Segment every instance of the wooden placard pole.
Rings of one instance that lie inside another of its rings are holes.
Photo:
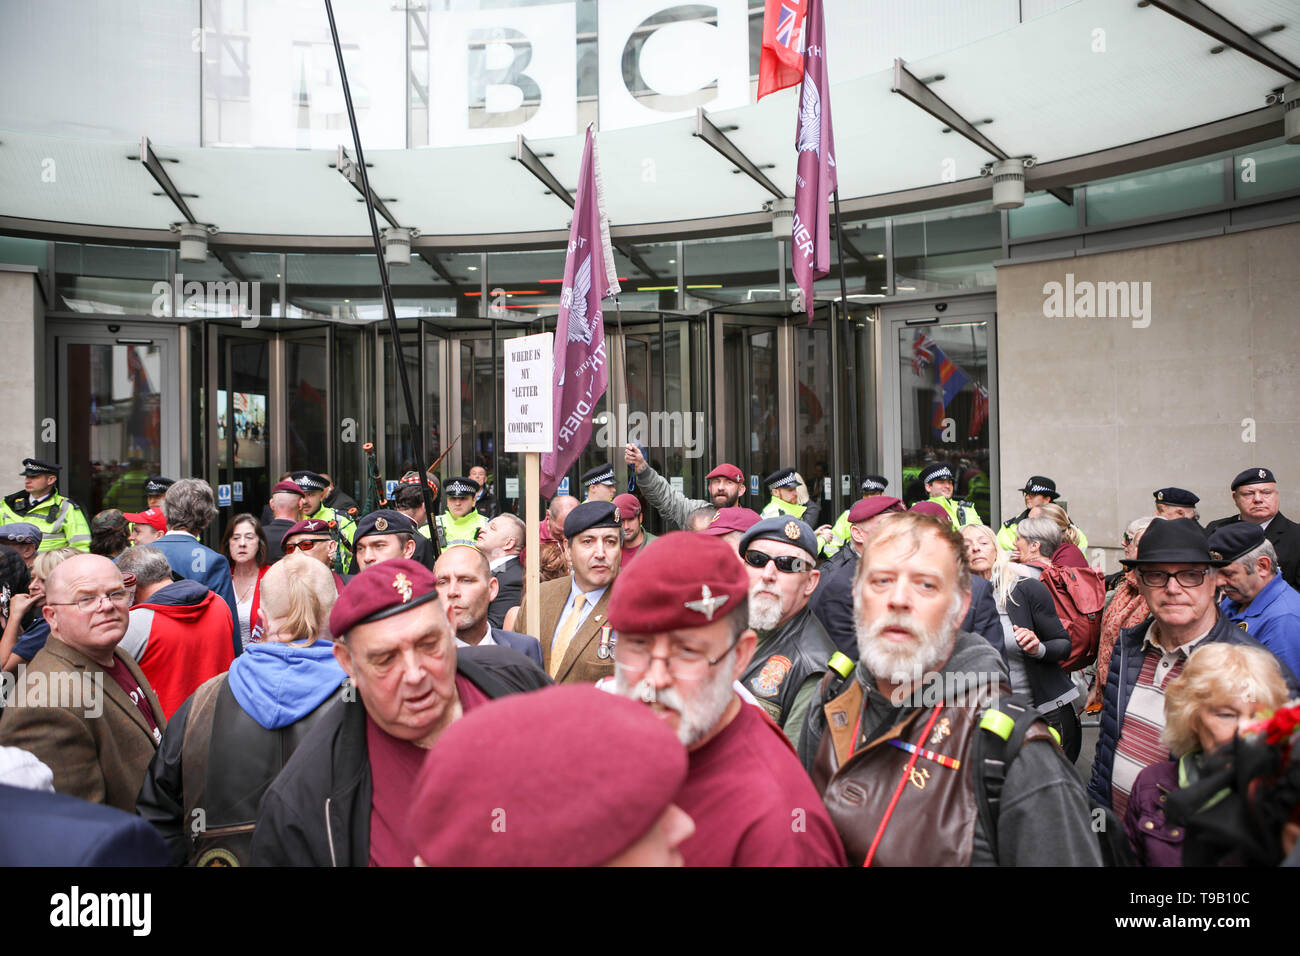
[[[540,631],[540,453],[528,452],[525,456],[526,544],[525,589],[528,599],[524,633],[536,636]]]

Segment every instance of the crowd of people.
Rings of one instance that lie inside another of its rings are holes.
[[[707,474],[707,498],[688,499],[631,444],[623,452],[635,485],[621,495],[610,463],[582,476],[583,495],[551,498],[540,528],[540,582],[525,583],[525,522],[499,506],[483,467],[445,481],[410,471],[384,506],[364,514],[317,471],[282,475],[261,515],[237,513],[217,533],[214,491],[203,479],[148,477],[144,510],[85,515],[57,491],[59,466],[26,458],[25,489],[0,504],[0,660],[6,691],[0,724],[0,863],[372,866],[523,865],[1300,865],[1300,763],[1289,758],[1300,715],[1300,529],[1280,512],[1276,476],[1254,467],[1227,482],[1237,514],[1202,526],[1195,494],[1168,486],[1122,529],[1122,570],[1108,577],[1088,563],[1087,540],[1046,475],[1024,482],[1024,511],[995,529],[954,492],[954,466],[932,461],[917,473],[927,496],[908,507],[878,474],[862,478],[861,497],[839,516],[818,515],[795,468],[767,476],[768,501],[750,501],[743,471],[723,462]],[[1085,747],[1085,724],[1097,723],[1095,753]],[[645,526],[651,512],[669,529],[656,537]]]

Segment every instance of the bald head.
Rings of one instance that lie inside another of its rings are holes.
[[[577,498],[569,495],[559,495],[551,500],[547,510],[548,519],[552,535],[558,539],[563,539],[563,528],[564,522],[569,513],[580,503]]]
[[[129,621],[128,602],[121,572],[111,560],[102,556],[83,554],[67,559],[54,568],[46,582],[47,598],[43,613],[50,626],[51,634],[104,667],[112,666],[116,647],[124,635]]]

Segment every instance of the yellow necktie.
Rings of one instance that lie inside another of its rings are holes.
[[[558,672],[561,663],[582,617],[582,612],[586,603],[585,593],[579,592],[574,602],[573,608],[561,627],[556,631],[551,648],[550,667],[550,675],[554,678]]]

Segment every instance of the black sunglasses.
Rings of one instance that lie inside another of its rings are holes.
[[[813,564],[807,559],[796,556],[774,556],[755,549],[748,549],[743,556],[747,564],[755,568],[762,569],[770,562],[774,562],[778,570],[785,573],[798,573],[810,570]]]

